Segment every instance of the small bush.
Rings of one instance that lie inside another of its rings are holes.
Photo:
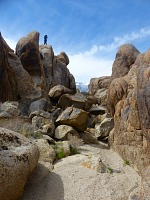
[[[112,174],[113,173],[113,169],[111,167],[107,167],[107,169],[108,173]]]
[[[127,160],[124,161],[124,166],[129,165],[130,165],[129,161]]]
[[[70,149],[71,155],[79,154],[79,152],[76,147],[70,145]]]
[[[60,148],[62,149],[58,149],[60,150],[56,152],[56,155],[57,159],[60,159],[65,157],[65,153],[63,148]]]

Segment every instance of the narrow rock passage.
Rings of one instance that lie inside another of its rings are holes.
[[[133,168],[127,165],[124,165],[124,161],[113,151],[105,148],[103,148],[98,145],[83,145],[80,150],[81,153],[76,155],[67,157],[60,160],[55,163],[54,168],[50,173],[47,167],[41,166],[37,169],[35,174],[31,176],[31,179],[28,183],[25,188],[24,194],[20,200],[85,200],[127,200],[130,194],[140,183],[140,178]]]

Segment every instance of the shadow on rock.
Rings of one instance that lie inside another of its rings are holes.
[[[47,166],[45,168],[45,163],[43,166],[40,162],[34,171],[31,175],[29,179],[26,184],[24,192],[20,200],[42,200],[40,199],[47,200],[64,200],[64,190],[63,183],[61,177],[57,174],[53,172],[51,172]],[[46,163],[49,164],[51,163]]]

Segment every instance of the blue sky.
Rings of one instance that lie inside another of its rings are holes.
[[[121,44],[130,43],[134,45],[141,52],[147,51],[150,46],[150,14],[149,10],[150,6],[150,0],[41,0],[0,0],[0,30],[9,45],[14,49],[16,44],[19,39],[34,30],[40,31],[40,44],[43,44],[43,37],[46,33],[48,36],[48,44],[52,45],[56,56],[62,51],[66,52],[70,59],[70,63],[68,67],[70,71],[75,77],[76,81],[89,83],[90,78],[111,75],[112,65],[118,48]]]

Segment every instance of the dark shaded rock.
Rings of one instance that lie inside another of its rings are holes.
[[[8,46],[2,37],[0,32],[0,101],[4,102],[8,100],[17,100],[17,94],[18,96],[17,87],[17,83],[15,79],[15,75],[14,72],[10,66],[8,62],[8,56],[9,58],[8,52],[12,52],[12,51]]]
[[[100,115],[98,114],[102,115],[106,113],[106,108],[102,106],[98,105],[93,105],[90,110],[89,109],[90,114],[95,115]]]

